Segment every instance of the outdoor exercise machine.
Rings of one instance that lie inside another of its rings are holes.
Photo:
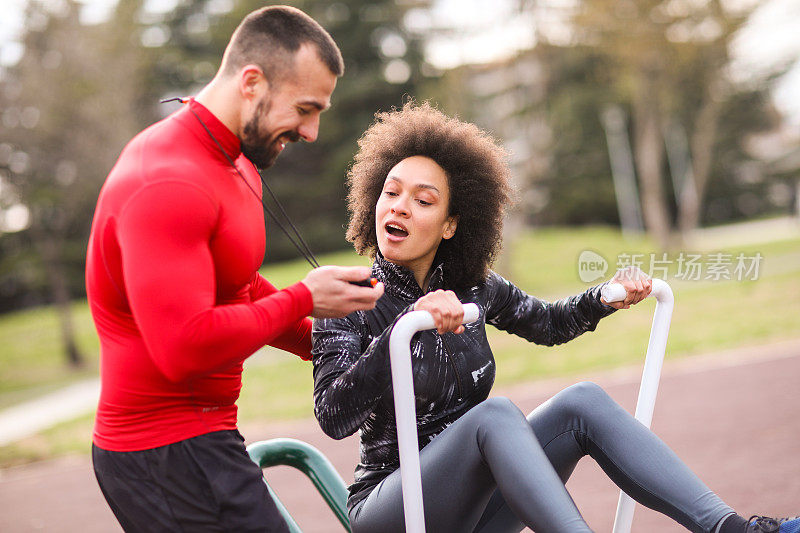
[[[413,311],[398,320],[390,337],[390,359],[397,427],[405,523],[407,533],[425,533],[424,514],[410,348],[411,337],[419,331],[435,328],[432,316],[427,311]],[[345,483],[328,459],[312,445],[293,439],[282,438],[252,443],[247,449],[252,459],[262,468],[279,465],[287,465],[298,469],[308,476],[346,530],[350,531],[346,508],[347,490]],[[651,423],[663,362],[673,307],[673,296],[669,285],[661,279],[653,279],[651,295],[657,300],[647,351],[635,414],[635,418],[649,428]],[[635,502],[621,490],[613,529],[614,533],[629,533],[632,524]],[[606,302],[622,301],[627,294],[621,284],[607,284],[600,293]],[[300,528],[267,483],[268,490],[293,533],[301,533]],[[464,323],[468,324],[478,319],[480,311],[476,304],[464,304]]]

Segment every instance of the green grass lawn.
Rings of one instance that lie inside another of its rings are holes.
[[[57,316],[52,307],[42,307],[4,315],[0,315],[0,409],[35,397],[75,381],[98,375],[98,341],[86,301],[73,303],[72,308],[78,346],[86,358],[86,364],[80,370],[68,367],[60,342],[60,327]]]
[[[729,254],[762,255],[758,280],[677,280],[674,262],[667,278],[673,289],[676,303],[666,355],[672,358],[746,345],[755,345],[800,336],[800,238],[722,250]],[[535,346],[489,327],[489,336],[497,361],[497,384],[504,385],[556,376],[579,376],[584,373],[642,361],[646,348],[654,303],[651,298],[631,310],[621,311],[602,321],[596,332],[590,333],[562,346],[550,348]],[[78,372],[68,369],[59,351],[57,322],[53,309],[45,308],[0,316],[0,409],[97,373],[97,341],[85,301],[74,304],[75,319],[80,345],[89,358],[87,368]],[[653,247],[647,239],[624,240],[618,231],[607,228],[531,230],[505,249],[501,273],[529,292],[549,301],[574,294],[593,285],[581,282],[578,275],[578,255],[587,248],[600,254],[609,262],[609,278],[622,254],[649,254]],[[277,420],[312,416],[311,364],[278,352],[247,363],[240,403],[240,420]],[[37,436],[0,449],[0,466],[47,457],[66,451],[88,451],[91,416],[59,425]],[[303,278],[309,266],[300,260],[266,267],[263,274],[280,288]],[[321,264],[368,264],[367,260],[347,251],[320,257]],[[720,250],[700,251],[707,260],[708,254]],[[669,257],[677,260],[679,252]]]

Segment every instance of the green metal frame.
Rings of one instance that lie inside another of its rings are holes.
[[[285,438],[279,438],[254,443],[247,447],[247,451],[254,462],[262,468],[266,468],[279,465],[291,466],[303,472],[312,482],[336,516],[347,532],[351,532],[346,506],[348,492],[345,483],[332,464],[321,452],[309,444],[295,439]],[[291,533],[301,533],[301,530],[265,479],[265,483],[271,496],[288,525]]]

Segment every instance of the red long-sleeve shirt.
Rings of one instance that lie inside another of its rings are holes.
[[[259,177],[251,163],[240,154],[240,140],[203,105],[191,100],[184,108],[140,133],[126,146],[100,192],[88,247],[86,277],[88,299],[100,340],[100,369],[102,386],[93,439],[100,448],[116,451],[132,451],[160,446],[213,431],[235,428],[243,360],[265,344],[288,350],[307,360],[310,356],[310,315],[313,305],[310,292],[301,282],[279,291],[256,272],[263,260],[265,240],[263,210],[253,191],[261,192]],[[246,177],[252,192],[190,110],[196,112]]]

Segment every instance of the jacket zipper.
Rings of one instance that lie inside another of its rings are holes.
[[[456,378],[456,383],[459,401],[463,399],[463,387],[461,379],[456,366],[450,354],[449,346],[444,336],[440,336],[442,341],[443,349],[445,356],[453,370],[454,374]]]

